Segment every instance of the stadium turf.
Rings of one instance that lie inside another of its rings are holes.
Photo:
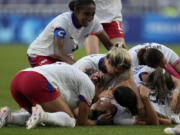
[[[91,126],[83,127],[79,126],[75,128],[69,128],[55,127],[51,126],[49,127],[40,127],[30,130],[26,130],[25,127],[21,127],[12,125],[8,125],[8,126],[1,129],[0,130],[0,135],[59,135],[112,135],[164,135],[163,130],[163,129],[168,126],[97,126],[89,127]],[[23,45],[0,45],[0,99],[0,106],[8,106],[13,110],[17,110],[18,108],[17,104],[14,101],[12,97],[9,89],[11,80],[16,73],[17,72],[22,69],[29,67],[26,54],[27,48],[27,46]],[[84,48],[81,48],[73,54],[76,60],[80,58],[85,55],[85,53]],[[180,46],[176,45],[177,46],[168,46],[171,48],[180,56]],[[102,46],[100,50],[102,54],[103,53],[107,51],[103,47]],[[170,125],[171,128],[174,125]]]

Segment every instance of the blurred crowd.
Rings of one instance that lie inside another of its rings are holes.
[[[36,14],[47,15],[47,14],[51,15],[55,15],[68,10],[68,6],[69,0],[0,0],[0,13],[12,13],[31,14]],[[178,15],[180,11],[180,1],[178,0],[163,0],[163,3],[162,0],[122,0],[123,10],[123,14],[134,15],[139,15],[147,12],[168,14],[172,15]]]

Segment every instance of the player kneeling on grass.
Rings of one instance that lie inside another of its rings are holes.
[[[96,125],[98,122],[88,119],[88,114],[91,102],[98,92],[95,91],[95,86],[86,74],[70,65],[63,63],[58,62],[53,64],[46,65],[33,68],[28,68],[17,73],[13,79],[11,85],[11,92],[13,97],[20,107],[26,109],[30,113],[32,113],[27,122],[27,129],[31,129],[41,122],[48,123],[55,125],[62,126],[75,127],[76,121],[74,115],[71,111],[78,106],[80,111],[79,111],[77,119],[77,124],[82,125]],[[10,115],[10,110],[7,108],[2,108],[0,114],[0,127],[2,127],[10,121],[14,120]]]

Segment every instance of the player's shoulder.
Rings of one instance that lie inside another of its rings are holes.
[[[60,21],[58,20],[63,21],[71,20],[71,18],[72,12],[65,12],[60,14],[54,18],[54,21],[58,21],[56,20]]]

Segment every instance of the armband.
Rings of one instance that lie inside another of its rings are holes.
[[[62,28],[56,28],[54,31],[54,37],[57,37],[64,38],[66,34],[66,31]]]

